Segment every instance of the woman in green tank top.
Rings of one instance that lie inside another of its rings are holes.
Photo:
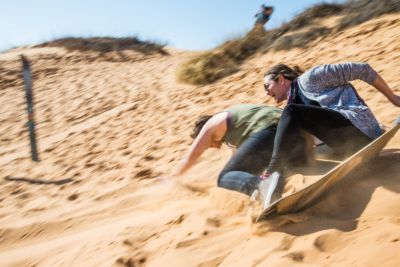
[[[218,186],[224,188],[237,191],[251,196],[257,191],[261,180],[259,176],[267,167],[272,154],[276,127],[280,117],[282,110],[278,108],[265,105],[255,104],[243,104],[234,106],[213,116],[201,116],[196,122],[193,130],[191,136],[194,140],[187,154],[181,162],[174,173],[175,177],[183,174],[193,166],[204,151],[209,148],[220,148],[223,142],[236,151],[235,152],[219,175],[218,180]],[[305,142],[300,142],[298,146],[293,149],[292,157],[286,161],[293,162],[293,159],[305,159]]]

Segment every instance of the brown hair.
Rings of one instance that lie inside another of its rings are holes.
[[[303,73],[303,70],[298,66],[297,65],[292,68],[284,64],[278,64],[273,66],[266,72],[265,76],[266,76],[270,75],[272,80],[277,80],[279,76],[279,74],[281,74],[287,79],[292,81],[293,80],[294,80]]]
[[[190,137],[194,139],[196,138],[205,124],[212,116],[208,115],[201,115],[195,122],[195,124],[190,134]]]

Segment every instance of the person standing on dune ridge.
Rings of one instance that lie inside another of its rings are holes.
[[[262,26],[269,21],[271,14],[272,16],[273,11],[273,7],[271,6],[267,6],[263,4],[262,4],[259,11],[253,16],[257,19],[256,20],[255,25],[262,25]]]

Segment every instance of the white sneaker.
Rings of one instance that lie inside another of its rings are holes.
[[[251,195],[250,198],[251,201],[257,201],[259,198],[259,190],[257,189],[255,189]]]
[[[273,172],[267,179],[263,180],[261,180],[258,186],[259,188],[259,194],[263,205],[263,209],[265,209],[269,207],[275,190],[278,184],[278,182],[280,175],[278,172]]]

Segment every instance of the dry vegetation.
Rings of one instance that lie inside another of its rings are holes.
[[[195,84],[206,84],[233,73],[238,70],[238,64],[256,52],[263,43],[266,32],[262,26],[259,26],[252,29],[251,31],[247,33],[245,37],[228,41],[219,47],[211,51],[203,53],[184,63],[178,72],[178,76],[179,80]]]
[[[382,0],[378,2],[370,0],[350,0],[343,4],[319,4],[312,7],[299,14],[289,22],[276,29],[269,31],[265,31],[263,27],[255,27],[243,37],[227,41],[215,49],[198,55],[182,65],[177,75],[179,80],[193,84],[206,84],[211,83],[221,78],[236,72],[243,61],[257,52],[264,52],[268,50],[289,50],[296,47],[302,48],[306,48],[314,41],[318,39],[321,40],[327,36],[344,30],[384,14],[400,12],[400,0]],[[340,17],[337,23],[331,27],[322,26],[318,26],[317,19],[336,16]]]
[[[67,37],[44,43],[36,46],[37,47],[63,47],[70,51],[78,51],[82,52],[91,51],[98,52],[99,54],[103,54],[111,52],[121,52],[130,50],[138,52],[145,54],[150,54],[157,53],[167,55],[168,53],[164,50],[165,44],[157,43],[158,42],[143,41],[135,37],[118,38],[106,37],[84,38]]]

